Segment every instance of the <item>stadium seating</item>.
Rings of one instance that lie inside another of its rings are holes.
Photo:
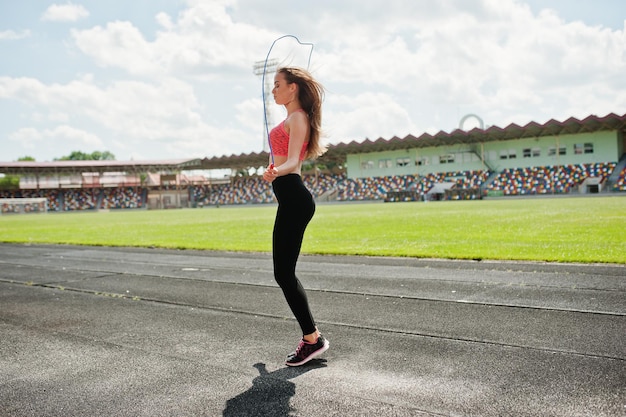
[[[232,183],[197,186],[190,186],[190,197],[197,207],[213,205],[240,204],[244,204],[255,203],[253,204],[267,203],[273,201],[273,196],[269,185],[260,177],[246,177],[235,179]]]
[[[411,191],[401,200],[426,198],[437,183],[455,183],[455,192],[446,194],[445,199],[475,199],[481,194],[467,191],[480,189],[490,176],[491,171],[457,171],[427,174],[423,176],[409,175],[349,179],[343,174],[331,174],[305,175],[303,180],[316,199],[330,192],[339,201],[385,200],[389,193]],[[505,195],[561,194],[575,192],[587,177],[598,177],[603,184],[615,169],[616,163],[586,164],[508,169],[502,171],[486,186],[487,190],[500,192]],[[147,187],[114,187],[112,188],[26,190],[0,190],[0,198],[27,198],[46,197],[49,211],[68,211],[102,209],[133,209],[146,207]],[[238,177],[225,184],[195,185],[181,188],[187,192],[193,207],[238,204],[262,204],[275,202],[270,185],[259,176]],[[626,167],[613,184],[611,191],[626,191]],[[7,205],[2,207],[3,212],[10,212],[12,208]]]
[[[616,191],[626,191],[626,167],[624,167],[620,173],[618,178],[617,180],[613,186],[613,190]]]
[[[457,171],[453,172],[433,173],[420,177],[413,175],[350,179],[344,181],[338,185],[339,189],[338,200],[343,201],[381,200],[386,198],[387,193],[395,191],[414,190],[421,196],[428,194],[435,184],[443,182],[451,182],[455,183],[457,188],[466,189],[471,189],[480,188],[483,183],[489,176],[489,171]]]
[[[63,190],[53,189],[55,190],[0,190],[0,198],[47,198],[48,207],[48,211],[57,211],[61,210],[60,196]]]
[[[503,170],[489,185],[488,189],[494,191],[501,191],[506,195],[524,195],[559,194],[572,192],[576,188],[588,177],[594,177],[601,178],[601,182],[605,181],[615,168],[616,163],[597,163],[595,164],[565,165],[553,166],[510,169]]]
[[[117,187],[115,188],[111,188],[103,189],[102,194],[102,200],[99,206],[102,209],[142,208],[143,207],[142,196],[141,198],[142,189],[134,187]]]
[[[344,181],[346,177],[344,174],[337,175],[323,174],[316,175],[306,175],[303,180],[305,184],[314,196],[319,197],[327,193],[336,189],[338,184]]]
[[[96,206],[96,192],[90,189],[72,189],[68,190],[64,190],[64,211],[85,210],[94,209]]]

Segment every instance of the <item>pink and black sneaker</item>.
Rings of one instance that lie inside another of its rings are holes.
[[[288,355],[285,364],[288,366],[299,366],[304,364],[324,353],[329,347],[329,343],[321,334],[315,343],[310,343],[302,339],[299,343],[296,351]]]

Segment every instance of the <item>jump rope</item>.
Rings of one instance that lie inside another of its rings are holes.
[[[280,37],[274,40],[271,45],[269,49],[266,57],[264,63],[262,77],[262,96],[264,116],[265,127],[267,139],[269,146],[270,157],[271,159],[270,169],[274,169],[274,155],[270,138],[269,122],[267,113],[266,102],[265,79],[267,68],[268,61],[273,48],[277,42],[283,39],[288,38],[292,38],[296,40],[300,45],[305,46],[310,46],[310,51],[308,57],[307,65],[306,69],[309,70],[311,58],[313,52],[314,44],[309,42],[301,42],[297,37],[293,35],[288,34]]]

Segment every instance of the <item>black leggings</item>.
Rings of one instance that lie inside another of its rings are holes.
[[[294,174],[290,174],[276,178],[271,184],[278,203],[278,207],[273,232],[273,262],[275,279],[281,288],[288,304],[299,324],[304,335],[314,333],[316,329],[305,291],[295,274],[296,264],[300,251],[305,230],[315,211],[315,204],[312,196],[302,181],[300,175]]]

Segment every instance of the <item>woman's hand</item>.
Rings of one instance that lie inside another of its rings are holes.
[[[274,164],[270,164],[266,170],[263,175],[264,180],[271,183],[272,182],[278,177],[278,173],[277,169],[272,165]]]

